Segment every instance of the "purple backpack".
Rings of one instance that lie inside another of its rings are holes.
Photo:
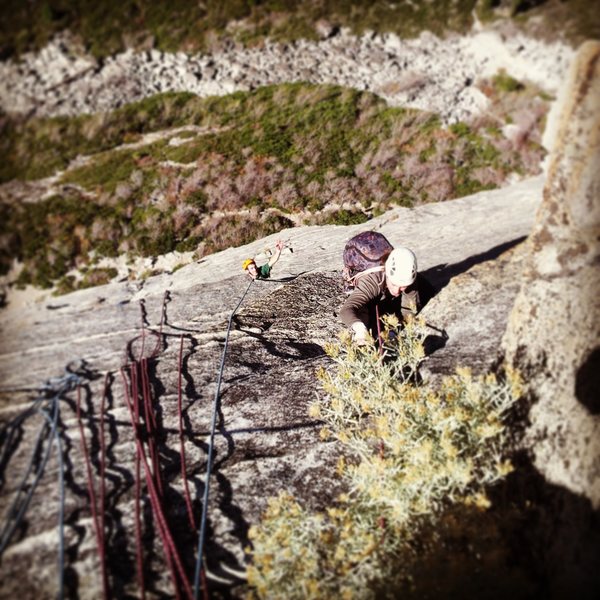
[[[343,253],[343,258],[344,266],[343,273],[344,279],[347,285],[353,285],[357,276],[365,271],[382,271],[384,263],[393,249],[393,247],[384,235],[380,233],[372,231],[367,231],[358,234],[350,239],[346,244]]]

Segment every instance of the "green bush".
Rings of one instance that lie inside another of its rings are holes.
[[[15,0],[5,0],[4,15],[0,29],[0,54],[3,58],[45,45],[59,30],[68,29],[81,38],[89,51],[99,58],[124,50],[127,43],[139,46],[147,45],[149,40],[162,51],[195,51],[208,49],[212,39],[230,39],[249,44],[256,43],[268,36],[279,41],[318,37],[313,24],[322,17],[359,32],[367,30],[394,31],[404,36],[417,34],[424,28],[440,33],[448,28],[465,32],[472,22],[471,12],[476,0],[440,0],[434,3],[411,4],[404,2],[367,2],[363,0],[292,1],[270,0],[222,0],[218,2],[191,2],[187,0],[124,0],[120,2],[99,3],[88,0],[72,0],[65,2],[46,0],[29,5]],[[235,28],[229,27],[231,20],[237,24]]]
[[[337,472],[347,481],[348,492],[339,497],[336,505],[321,513],[310,513],[287,493],[271,500],[261,523],[251,528],[252,563],[247,574],[255,595],[261,598],[375,598],[379,589],[401,589],[409,579],[414,555],[411,548],[424,526],[433,524],[447,506],[460,502],[485,509],[489,506],[485,489],[511,472],[511,463],[503,458],[507,442],[505,415],[520,393],[520,381],[512,371],[502,380],[491,374],[474,378],[468,369],[458,369],[456,375],[444,379],[437,390],[419,382],[417,374],[424,357],[423,342],[428,332],[422,320],[410,320],[403,328],[394,316],[386,320],[380,352],[373,341],[365,347],[356,347],[346,332],[339,343],[326,345],[326,351],[333,361],[333,368],[318,372],[324,393],[310,408],[310,416],[323,420],[322,438],[335,438],[346,448],[346,458],[340,459]]]
[[[369,216],[360,211],[351,211],[344,209],[340,209],[333,212],[326,213],[325,217],[318,219],[318,224],[331,224],[344,226],[363,223],[369,220]]]

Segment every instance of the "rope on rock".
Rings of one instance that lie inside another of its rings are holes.
[[[11,457],[15,454],[21,440],[23,424],[33,415],[41,415],[44,420],[38,431],[32,452],[20,482],[16,489],[13,501],[7,512],[6,519],[0,530],[0,557],[9,544],[14,533],[22,524],[37,487],[42,478],[51,453],[52,447],[56,446],[58,469],[59,499],[58,524],[58,599],[64,596],[65,545],[64,540],[64,513],[65,493],[63,452],[59,433],[60,415],[60,401],[67,392],[79,387],[82,383],[85,370],[83,360],[68,364],[62,377],[49,378],[39,390],[41,394],[30,406],[6,424],[0,431],[0,488],[6,480],[4,476]]]
[[[58,526],[59,535],[58,552],[58,587],[57,598],[62,599],[64,595],[65,548],[64,531],[65,484],[64,481],[64,463],[62,445],[58,428],[54,426],[54,421],[43,409],[39,411],[54,431],[54,440],[57,450],[59,497]]]
[[[214,447],[214,440],[218,407],[219,396],[230,332],[234,316],[245,298],[254,280],[252,278],[229,318],[221,360],[217,381],[217,386],[213,402],[208,453],[204,494],[200,527],[194,583],[194,600],[197,600],[199,596],[200,580],[201,571],[206,572],[206,566],[203,568],[203,554],[206,535],[206,526],[210,484]]]
[[[173,585],[175,598],[179,599],[183,594],[187,599],[192,599],[192,588],[186,576],[185,569],[168,523],[164,502],[164,490],[157,443],[160,430],[153,405],[152,390],[149,369],[149,359],[156,358],[163,347],[162,330],[165,314],[165,305],[169,298],[168,293],[164,294],[162,316],[159,333],[146,329],[147,320],[144,302],[140,301],[142,333],[128,344],[128,352],[131,362],[120,369],[124,387],[124,394],[136,445],[135,468],[135,513],[136,545],[138,582],[142,600],[146,595],[142,539],[141,504],[142,480],[145,479],[146,486],[153,517],[161,542]],[[148,333],[156,336],[157,342],[153,349],[147,348],[146,339]],[[136,357],[135,342],[141,338],[141,352]]]
[[[91,512],[94,529],[96,535],[98,551],[100,562],[103,597],[105,600],[109,597],[108,592],[108,579],[106,565],[105,531],[104,498],[105,491],[104,484],[105,462],[105,457],[103,411],[108,377],[108,373],[105,378],[104,395],[101,404],[101,411],[100,430],[101,434],[100,445],[101,456],[100,463],[100,497],[98,501],[96,495],[92,473],[92,465],[86,442],[81,415],[81,387],[77,388],[76,414],[80,433],[81,444],[85,465],[88,482],[88,492]]]
[[[93,408],[86,415],[81,406],[81,386],[90,376],[84,360],[68,363],[63,376],[48,379],[39,390],[39,395],[29,406],[0,429],[0,490],[6,482],[7,467],[22,442],[24,425],[32,417],[39,414],[44,420],[36,434],[32,449],[4,523],[0,523],[0,557],[24,521],[27,511],[51,455],[52,447],[56,448],[59,487],[58,598],[64,598],[65,546],[65,465],[61,440],[61,418],[60,401],[69,392],[77,390],[75,405],[85,470],[87,474],[92,525],[95,531],[100,562],[103,598],[110,596],[106,540],[105,512],[106,508],[106,464],[105,415],[110,373],[106,374],[99,418],[99,482],[93,482],[91,456],[84,430],[83,417],[94,420]],[[144,302],[140,301],[142,334],[130,341],[127,348],[128,360],[120,369],[130,421],[134,434],[136,448],[134,518],[136,532],[138,582],[142,600],[147,593],[144,577],[141,506],[142,484],[144,479],[158,535],[161,540],[174,588],[175,597],[198,600],[201,579],[205,600],[208,596],[204,558],[210,485],[214,456],[214,442],[221,386],[232,323],[254,280],[251,280],[229,317],[218,375],[212,409],[202,513],[199,525],[197,554],[193,590],[185,573],[185,569],[168,523],[164,503],[165,498],[157,443],[159,425],[153,404],[152,389],[148,364],[163,348],[163,326],[166,321],[166,304],[171,298],[165,293],[159,332],[148,329]],[[193,531],[197,530],[186,471],[186,461],[183,435],[182,390],[183,335],[179,351],[178,406],[181,472],[189,521]],[[156,338],[156,344],[149,343],[150,335]]]
[[[153,515],[157,524],[158,534],[161,539],[174,587],[176,598],[181,597],[177,580],[178,575],[187,599],[192,597],[192,591],[187,580],[181,559],[175,544],[167,522],[157,481],[157,474],[153,472],[141,438],[141,424],[138,420],[139,410],[135,404],[137,390],[132,388],[132,395],[127,391],[128,387],[124,367],[121,371],[126,391],[125,398],[129,411],[132,428],[135,433],[135,441],[138,459],[143,467],[146,483]],[[140,571],[140,579],[143,588],[143,575]],[[146,389],[142,385],[142,395],[145,396]],[[140,549],[138,544],[138,561],[141,556]],[[148,402],[148,398],[144,396],[143,401]],[[141,560],[138,567],[143,567]]]

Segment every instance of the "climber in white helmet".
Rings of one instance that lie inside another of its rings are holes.
[[[360,345],[365,344],[369,331],[376,338],[377,332],[377,313],[380,317],[384,314],[396,314],[400,319],[410,314],[416,315],[421,307],[419,292],[419,282],[416,256],[411,250],[405,247],[398,247],[393,249],[385,261],[384,266],[377,269],[371,269],[355,277],[355,287],[346,300],[340,312],[340,317],[343,323],[352,329],[355,342]]]

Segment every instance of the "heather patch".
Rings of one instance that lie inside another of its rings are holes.
[[[3,174],[28,179],[64,169],[53,186],[55,199],[18,203],[0,200],[7,217],[3,231],[2,262],[5,273],[14,257],[25,264],[19,281],[47,287],[73,268],[89,264],[91,251],[103,257],[125,253],[148,257],[177,251],[196,251],[198,256],[252,241],[286,227],[302,224],[354,224],[363,222],[395,205],[410,206],[457,197],[500,186],[511,173],[537,174],[543,151],[538,142],[547,104],[541,99],[533,110],[520,98],[534,94],[528,86],[505,85],[501,73],[497,82],[486,83],[491,99],[506,109],[510,138],[490,119],[471,124],[458,123],[446,129],[435,114],[410,109],[392,108],[376,95],[334,85],[285,84],[203,99],[188,93],[159,95],[108,113],[67,118],[35,119],[19,124],[5,122],[6,136],[2,142],[7,158]]]

